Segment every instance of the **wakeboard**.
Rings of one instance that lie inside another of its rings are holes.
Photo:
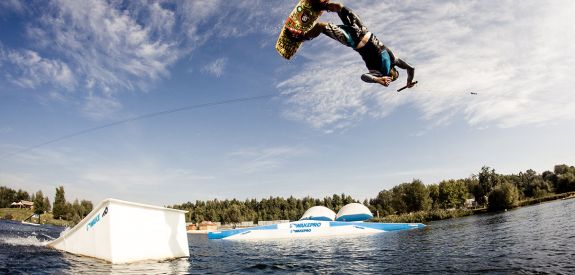
[[[321,15],[322,11],[318,9],[316,3],[321,1],[319,0],[300,0],[287,18],[287,19],[283,26],[275,47],[277,52],[283,57],[289,60],[298,50],[303,42],[294,40],[287,30],[288,27],[299,31],[306,32],[312,27]]]

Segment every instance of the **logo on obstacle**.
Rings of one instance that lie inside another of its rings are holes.
[[[100,214],[99,214],[91,220],[87,225],[87,231],[97,224],[100,220]]]
[[[296,229],[305,228],[312,228],[321,227],[321,223],[317,222],[309,222],[307,223],[298,223],[290,224],[290,228],[298,228]]]
[[[101,216],[100,214],[97,215],[87,224],[86,229],[88,231],[98,223],[101,219],[102,218],[108,214],[108,207],[106,207],[103,212]]]

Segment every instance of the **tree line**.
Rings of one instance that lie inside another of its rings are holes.
[[[426,185],[419,179],[397,185],[390,189],[380,191],[375,198],[367,199],[362,202],[376,215],[382,216],[440,209],[462,209],[467,199],[474,198],[479,207],[485,207],[492,212],[516,207],[521,200],[544,197],[548,195],[575,191],[575,167],[562,164],[554,167],[553,171],[546,171],[540,174],[531,169],[517,174],[505,175],[496,173],[494,169],[486,166],[482,167],[478,173],[466,178],[445,180],[435,184]],[[313,206],[326,206],[336,212],[346,204],[359,201],[346,194],[335,194],[321,199],[309,197],[299,198],[290,197],[286,199],[281,197],[272,197],[260,199],[232,200],[215,200],[188,202],[171,207],[189,211],[186,220],[195,223],[207,220],[225,223],[236,223],[244,221],[281,220],[298,220],[306,210]],[[86,200],[66,202],[64,186],[57,187],[53,205],[40,190],[32,195],[20,189],[16,190],[6,187],[0,187],[0,208],[9,208],[11,203],[22,200],[33,201],[35,213],[40,214],[52,211],[53,218],[67,220],[76,223],[93,210],[92,202]]]
[[[460,209],[464,207],[467,199],[474,199],[477,207],[485,207],[492,212],[516,207],[521,200],[544,197],[548,195],[575,191],[575,167],[562,164],[555,166],[553,171],[546,171],[540,174],[531,169],[517,174],[505,175],[496,173],[494,169],[486,166],[482,167],[478,173],[462,179],[456,179],[444,180],[436,184],[425,185],[422,181],[417,179],[397,185],[390,189],[380,191],[376,197],[362,202],[375,214],[382,216],[443,209]],[[238,200],[215,200],[188,202],[171,207],[189,211],[185,220],[196,223],[206,220],[225,223],[237,223],[242,221],[281,220],[298,220],[306,210],[313,206],[326,206],[336,212],[346,204],[359,201],[346,194],[336,194],[320,199],[308,197],[302,198],[293,198],[271,197],[258,200],[254,199]]]
[[[53,205],[51,204],[49,198],[43,195],[42,191],[38,191],[31,195],[27,192],[20,189],[16,191],[8,187],[0,186],[0,208],[9,208],[13,202],[18,202],[22,200],[31,201],[34,203],[34,214],[44,214],[52,211],[53,219],[61,219],[78,223],[84,217],[92,211],[93,205],[91,201],[85,200],[80,201],[76,198],[72,203],[65,200],[65,191],[63,186],[57,187]]]

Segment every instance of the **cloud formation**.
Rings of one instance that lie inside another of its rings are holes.
[[[360,16],[374,33],[399,56],[416,66],[416,79],[421,83],[417,88],[398,94],[395,89],[405,84],[405,78],[401,78],[395,86],[388,88],[363,82],[358,78],[366,69],[358,54],[324,37],[305,43],[298,55],[305,60],[302,70],[277,85],[285,93],[296,92],[288,102],[287,115],[324,131],[331,131],[353,125],[355,121],[367,115],[383,117],[399,106],[410,104],[419,110],[422,118],[434,125],[446,124],[461,116],[471,125],[481,127],[511,127],[519,125],[544,123],[558,119],[571,119],[575,117],[575,95],[570,92],[573,82],[569,74],[575,65],[575,55],[571,54],[575,48],[575,33],[567,30],[573,22],[572,16],[575,12],[575,2],[556,0],[543,5],[536,1],[499,1],[495,9],[492,2],[481,1],[429,1],[424,3],[408,1],[377,2],[358,1],[349,4]],[[331,17],[330,21],[339,23],[339,19]],[[471,91],[479,93],[474,97],[470,96]]]
[[[68,65],[58,60],[49,59],[41,57],[37,52],[29,50],[3,50],[0,46],[0,64],[4,64],[13,70],[6,70],[5,77],[11,82],[21,87],[33,89],[44,84],[49,84],[62,87],[68,90],[72,90],[77,85],[73,74]]]
[[[25,19],[24,24],[24,47],[14,48],[0,44],[0,67],[13,68],[3,77],[10,82],[25,89],[68,90],[76,93],[51,92],[51,97],[62,102],[64,97],[75,97],[70,102],[78,103],[89,117],[103,117],[120,108],[105,108],[100,115],[93,113],[99,109],[91,107],[106,101],[107,106],[119,107],[118,95],[127,91],[149,90],[152,84],[170,75],[171,68],[180,59],[187,58],[208,41],[217,42],[232,37],[239,37],[252,33],[272,33],[271,28],[260,28],[277,23],[279,14],[270,13],[269,9],[283,5],[273,5],[264,1],[234,1],[233,5],[226,1],[170,1],[160,0],[143,2],[139,1],[75,0],[53,0],[40,2],[38,8],[32,9],[16,1],[3,1],[1,7],[5,8],[5,14],[18,14]],[[223,57],[204,68],[204,72],[219,76],[223,73],[227,59]],[[193,64],[201,69],[204,64]]]
[[[257,148],[247,148],[233,152],[229,156],[234,163],[234,170],[246,174],[259,173],[277,169],[283,165],[287,160],[304,154],[308,152],[306,149],[286,146],[281,146],[277,147]]]
[[[214,61],[210,63],[205,65],[202,69],[202,72],[212,75],[219,78],[224,72],[227,63],[227,59],[225,58],[219,58]]]

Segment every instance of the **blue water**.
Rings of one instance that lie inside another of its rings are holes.
[[[529,274],[534,273],[575,274],[575,198],[522,208],[501,213],[481,215],[431,223],[424,229],[386,233],[366,236],[266,241],[237,242],[221,240],[209,240],[203,235],[189,235],[191,258],[159,262],[152,261],[132,264],[112,265],[96,259],[75,256],[44,247],[44,243],[58,236],[62,228],[47,226],[33,226],[7,221],[0,221],[0,273],[17,274],[21,273],[70,274],[144,274],[267,273],[338,273],[342,274],[389,273],[413,274],[422,273],[478,273]]]

